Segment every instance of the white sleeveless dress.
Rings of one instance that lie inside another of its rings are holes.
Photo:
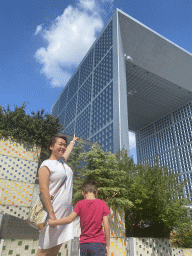
[[[61,161],[55,160],[44,160],[40,167],[47,166],[50,171],[50,178],[49,189],[50,195],[54,195],[60,186],[63,181],[66,180],[62,186],[57,194],[56,198],[53,203],[53,208],[57,219],[68,216],[73,210],[72,202],[73,180],[73,173],[71,169],[64,161],[60,160]],[[63,243],[70,240],[74,238],[73,233],[73,223],[66,225],[60,225],[53,228],[48,226],[48,225],[44,227],[42,231],[40,231],[39,236],[39,249],[48,249]],[[65,167],[64,170],[63,163]]]

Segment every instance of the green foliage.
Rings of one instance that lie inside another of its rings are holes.
[[[152,167],[145,165],[135,165],[125,149],[114,154],[108,153],[104,153],[98,144],[94,144],[89,152],[77,151],[75,154],[74,161],[78,162],[78,166],[81,160],[87,163],[83,168],[78,167],[78,174],[75,174],[74,185],[74,205],[78,200],[82,199],[80,187],[85,180],[92,179],[96,180],[98,187],[98,198],[105,200],[108,205],[112,205],[116,208],[122,207],[125,209],[126,225],[126,232],[127,236],[134,236],[138,230],[141,234],[141,229],[137,229],[141,224],[147,222],[151,224],[155,224],[148,229],[151,233],[147,236],[153,236],[155,228],[161,230],[161,232],[156,232],[156,237],[165,237],[169,236],[171,230],[179,225],[179,223],[186,222],[188,218],[187,215],[187,209],[185,205],[189,204],[188,200],[180,197],[183,195],[182,189],[185,183],[178,184],[176,176],[172,174],[168,176],[168,171],[157,166]]]
[[[163,223],[164,229],[168,234],[175,227],[177,226],[179,222],[187,220],[187,210],[184,206],[190,202],[186,199],[180,197],[183,195],[182,189],[185,183],[178,184],[176,176],[172,174],[168,175],[168,172],[165,168],[164,170],[158,166],[151,167],[146,165],[136,165],[137,171],[135,174],[128,189],[129,199],[133,202],[134,206],[130,210],[126,210],[126,224],[127,236],[132,236],[142,220],[147,220],[153,223]]]
[[[187,208],[183,206],[190,204],[188,200],[180,197],[183,196],[182,189],[185,183],[178,184],[176,175],[170,174],[167,169],[163,169],[158,166],[151,167],[146,165],[135,165],[126,150],[119,151],[114,155],[109,152],[105,154],[98,144],[93,144],[93,145],[89,152],[84,152],[81,143],[79,146],[72,153],[69,164],[72,168],[74,172],[74,196],[73,200],[74,204],[82,198],[80,187],[85,180],[94,179],[98,185],[98,198],[106,201],[108,205],[112,205],[116,208],[124,207],[126,219],[126,236],[134,236],[138,230],[138,232],[144,234],[140,228],[137,228],[143,223],[154,224],[148,230],[147,236],[152,236],[156,233],[155,237],[169,237],[170,231],[182,224],[179,223],[188,223],[188,219]],[[186,240],[190,237],[191,231],[188,232],[185,241],[185,247],[186,245]],[[184,233],[184,231],[180,231],[180,235]],[[85,166],[80,165],[84,162]]]
[[[173,247],[186,248],[192,248],[192,223],[190,222],[186,222],[188,223],[184,223],[180,224],[180,225],[176,231],[172,231],[171,234],[171,243]]]
[[[82,169],[84,165],[84,152],[85,152],[83,143],[81,139],[80,139],[74,147],[71,153],[67,163],[71,168],[73,172],[73,195],[75,195],[79,198],[81,198],[81,192],[80,188],[82,183],[81,179],[81,175]],[[74,205],[77,201],[75,201],[75,197],[73,196]]]
[[[84,181],[92,179],[96,181],[98,185],[98,195],[97,197],[101,199],[106,201],[109,206],[112,205],[117,208],[120,207],[125,207],[129,208],[132,204],[125,196],[127,190],[125,180],[126,172],[122,170],[119,173],[117,170],[118,164],[116,156],[110,153],[111,152],[105,153],[103,151],[97,143],[94,143],[89,152],[81,153],[81,157],[86,163],[85,167],[80,169],[78,179],[74,183],[75,188],[77,192],[74,195],[74,203],[81,199],[82,199],[80,187]]]
[[[72,151],[68,160],[68,163],[73,172],[74,177],[77,178],[79,177],[79,173],[83,165],[83,158],[84,160],[83,154],[85,151],[84,152],[84,147],[82,139],[80,139],[74,147]]]
[[[0,106],[0,132],[2,136],[6,137],[10,136],[19,141],[23,142],[28,148],[35,144],[41,146],[41,152],[42,150],[41,156],[42,160],[48,156],[47,148],[47,144],[50,138],[56,135],[61,128],[61,126],[59,123],[59,118],[55,119],[52,115],[47,113],[45,114],[44,110],[38,111],[36,113],[32,112],[30,116],[25,113],[26,103],[25,105],[25,101],[20,108],[16,106],[15,107],[14,111],[11,111],[8,104],[7,110]]]

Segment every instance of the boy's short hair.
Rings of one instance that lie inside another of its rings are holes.
[[[88,180],[84,182],[81,187],[81,189],[86,195],[89,191],[91,194],[91,192],[95,194],[96,196],[97,189],[97,185],[95,181],[93,180]]]

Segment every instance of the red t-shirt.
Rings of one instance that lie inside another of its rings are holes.
[[[99,199],[88,200],[84,199],[84,200],[79,201],[76,205],[73,211],[80,217],[81,234],[80,237],[80,244],[85,243],[102,243],[106,244],[106,241],[104,233],[102,229],[102,227],[103,217],[108,215],[109,213],[110,215],[110,211],[108,207],[105,202]]]

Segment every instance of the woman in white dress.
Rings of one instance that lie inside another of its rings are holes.
[[[67,147],[67,138],[63,136],[59,136],[51,139],[49,147],[51,152],[50,158],[46,160],[41,164],[38,175],[39,175],[39,182],[40,190],[43,202],[48,212],[50,219],[58,219],[69,215],[72,211],[72,200],[73,178],[73,173],[70,167],[66,163],[67,160],[74,146],[75,142],[77,142],[79,138],[74,135],[73,139]],[[39,247],[36,256],[57,256],[58,253],[63,243],[70,240],[74,238],[73,235],[73,225],[72,223],[68,225],[58,226],[53,228],[47,225],[40,231],[39,238]],[[55,195],[56,192],[56,196],[52,204],[51,200],[51,196]]]

